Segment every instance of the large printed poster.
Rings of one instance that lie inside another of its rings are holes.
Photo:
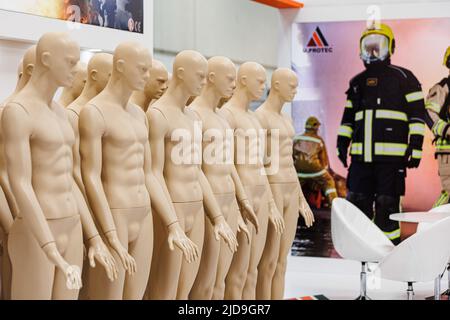
[[[363,64],[359,57],[359,42],[361,34],[366,26],[366,21],[354,22],[301,23],[293,25],[292,67],[298,74],[300,81],[300,89],[293,106],[292,111],[297,133],[303,133],[306,119],[312,115],[317,116],[322,123],[321,133],[327,144],[332,169],[344,177],[347,175],[347,171],[341,164],[336,155],[336,146],[337,134],[346,101],[346,93],[350,81],[355,75],[364,70]],[[392,27],[396,41],[396,51],[392,59],[392,63],[411,70],[421,82],[425,97],[432,86],[448,75],[449,70],[442,65],[443,56],[446,48],[450,45],[450,18],[437,18],[435,19],[410,19],[381,21]],[[428,128],[424,144],[424,156],[419,169],[408,171],[406,195],[402,202],[404,210],[411,211],[429,210],[437,199],[441,191],[437,165],[434,155],[433,138]]]
[[[68,21],[76,22],[131,32],[140,33],[144,33],[144,27],[143,0],[13,0],[0,0],[0,9],[35,15]]]

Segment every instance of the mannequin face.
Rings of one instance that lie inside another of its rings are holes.
[[[75,78],[77,70],[77,65],[80,59],[80,50],[78,45],[74,42],[69,42],[59,49],[57,54],[49,53],[47,57],[48,64],[49,70],[58,85],[64,87],[71,87],[74,83]]]
[[[200,95],[203,89],[206,84],[207,69],[207,65],[206,61],[194,61],[184,69],[184,82],[187,88],[190,95],[195,97]]]
[[[291,73],[281,79],[282,80],[278,82],[278,90],[281,97],[284,101],[291,102],[293,101],[297,93],[298,84],[298,80],[295,74]]]
[[[79,68],[76,73],[74,79],[73,85],[71,89],[72,94],[77,97],[81,94],[86,83],[87,79],[87,73],[86,66],[82,64],[79,63],[78,68]]]
[[[251,74],[247,77],[247,87],[251,97],[254,100],[260,100],[263,95],[265,91],[266,87],[266,74],[264,70],[257,69]]]
[[[232,96],[236,87],[236,69],[231,65],[226,65],[220,73],[214,73],[214,83],[216,87],[219,92],[221,97],[228,99]]]
[[[150,78],[145,88],[145,92],[146,96],[155,99],[160,99],[163,94],[164,94],[168,87],[169,75],[166,69],[162,63],[158,61],[154,61],[152,68],[150,72]]]
[[[134,53],[132,58],[123,61],[122,68],[122,73],[128,84],[133,91],[144,91],[146,85],[150,77],[150,70],[152,66],[152,58],[150,52],[146,49],[142,49],[138,48]]]

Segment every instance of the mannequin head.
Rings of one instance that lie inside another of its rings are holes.
[[[22,67],[21,65],[22,74],[21,78],[23,77],[27,79],[29,79],[31,76],[35,67],[36,61],[36,47],[37,46],[33,45],[26,51],[22,60]]]
[[[152,66],[152,56],[149,50],[138,43],[134,42],[124,42],[119,45],[114,52],[112,77],[111,75],[111,81],[124,81],[131,91],[143,91],[150,77],[150,70]]]
[[[201,93],[203,88],[206,84],[206,79],[208,68],[207,60],[199,53],[195,51],[187,50],[181,52],[176,56],[173,69],[174,71],[171,85],[176,86],[182,85],[188,96],[199,96]]]
[[[22,59],[19,64],[18,66],[17,73],[18,80],[20,81],[21,77],[22,79],[23,71],[23,59]]]
[[[167,89],[168,86],[169,76],[168,72],[164,64],[157,60],[153,60],[152,67],[150,73],[150,78],[146,85],[145,90],[145,96],[151,99],[160,99]]]
[[[101,92],[106,86],[111,76],[112,69],[113,63],[113,55],[106,53],[96,53],[91,59],[88,65],[88,74],[86,88],[94,88],[97,93]]]
[[[236,87],[236,68],[234,64],[229,58],[219,56],[211,58],[208,62],[208,78],[207,76],[208,87],[214,87],[218,94],[222,98],[230,98],[233,94]]]
[[[39,41],[36,48],[36,65],[32,77],[37,79],[43,76],[49,77],[54,82],[56,86],[71,87],[74,81],[80,56],[80,47],[75,41],[71,40],[68,34],[64,33],[52,33],[54,32],[44,34]]]
[[[266,72],[264,68],[260,64],[253,62],[245,62],[239,69],[237,79],[237,90],[245,90],[249,99],[254,101],[259,99],[263,96],[266,86]]]
[[[273,74],[272,78],[271,91],[270,95],[278,95],[281,101],[286,102],[292,102],[297,94],[298,83],[298,79],[296,74],[292,70],[285,68],[281,68],[276,70]]]
[[[87,67],[85,63],[79,62],[76,67],[75,75],[74,78],[73,85],[69,88],[70,92],[74,98],[78,97],[81,93],[82,92],[87,80]]]

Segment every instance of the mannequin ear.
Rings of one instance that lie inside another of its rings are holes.
[[[273,91],[273,89],[278,90],[280,89],[280,82],[278,81],[276,81],[273,86],[272,89]]]
[[[185,79],[184,78],[185,73],[185,69],[183,68],[178,68],[176,71],[176,77],[181,80]]]
[[[215,83],[216,74],[213,72],[212,72],[208,74],[208,81],[212,83]]]
[[[44,52],[41,57],[41,62],[43,66],[48,67],[50,66],[51,54],[48,52]]]
[[[30,65],[27,65],[25,69],[25,73],[29,76],[31,76],[33,72],[34,68],[34,65],[32,64],[28,64]]]
[[[125,61],[123,60],[118,60],[116,64],[116,71],[121,72],[119,73],[123,73],[124,71],[125,65]]]
[[[95,81],[99,80],[98,79],[98,71],[94,69],[95,70],[92,70],[90,74],[90,78]]]

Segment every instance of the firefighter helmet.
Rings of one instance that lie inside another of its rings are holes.
[[[306,130],[318,130],[321,124],[319,120],[315,117],[311,117],[307,119],[306,124],[305,126]]]
[[[450,46],[449,46],[446,51],[444,56],[443,65],[450,69]]]
[[[374,23],[371,27],[367,28],[363,33],[360,40],[360,51],[361,59],[366,62],[369,63],[377,61],[383,61],[393,55],[395,51],[395,40],[394,35],[392,29],[388,25],[382,24],[378,24]]]

